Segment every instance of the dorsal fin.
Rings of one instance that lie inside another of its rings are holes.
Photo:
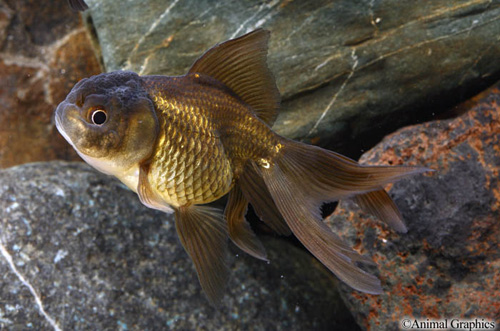
[[[276,119],[280,102],[280,95],[273,76],[266,63],[270,32],[261,28],[242,36],[216,45],[210,49],[197,60],[190,69],[188,73],[199,73],[211,76],[224,84],[231,89],[246,103],[252,107],[258,117],[271,126]]]

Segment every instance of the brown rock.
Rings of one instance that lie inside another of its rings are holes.
[[[5,1],[0,4],[0,41],[2,46],[0,53],[0,168],[28,162],[57,159],[78,160],[78,156],[59,134],[52,121],[52,112],[79,79],[101,72],[100,67],[79,15],[72,12],[65,1],[17,1]]]
[[[422,165],[436,169],[435,173],[403,180],[391,186],[390,193],[401,210],[409,231],[405,234],[398,234],[362,211],[351,202],[341,202],[336,212],[327,221],[334,230],[364,254],[371,255],[376,263],[385,293],[379,296],[368,295],[343,287],[344,296],[359,324],[367,329],[398,329],[403,319],[433,320],[457,318],[496,321],[500,316],[500,147],[500,83],[486,97],[473,108],[456,119],[436,121],[403,129],[388,137],[362,157],[361,163],[386,165],[391,164]]]

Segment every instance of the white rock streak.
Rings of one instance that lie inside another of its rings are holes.
[[[10,320],[2,318],[0,318],[0,323],[2,323],[8,325],[12,324],[14,323]]]
[[[344,89],[347,84],[355,72],[356,69],[358,64],[358,58],[355,52],[355,49],[352,49],[351,56],[353,63],[351,70],[347,77],[344,81],[339,89],[335,94],[317,121],[308,133],[308,136],[314,133],[319,125],[326,115],[328,113],[340,94]]]
[[[157,27],[164,18],[164,17],[168,15],[173,8],[179,1],[180,0],[174,0],[166,9],[152,24],[146,33],[141,36],[131,53],[131,55],[133,55],[137,52],[138,48],[142,45],[145,40]],[[127,69],[131,70],[131,56],[130,56],[127,62],[126,70]],[[142,74],[145,68],[145,64],[144,63],[141,67],[140,73]]]
[[[57,324],[54,319],[50,317],[44,309],[42,302],[39,296],[31,284],[27,282],[25,278],[20,274],[15,265],[12,259],[12,257],[0,241],[0,251],[9,265],[13,272],[18,278],[30,291],[33,296],[38,307],[41,313],[49,323],[56,331],[60,331],[61,329]]]
[[[258,28],[265,24],[269,19],[278,12],[273,13],[272,11],[276,5],[280,4],[280,0],[275,0],[270,3],[266,3],[259,6],[258,10],[241,24],[238,28],[229,38],[230,39],[234,38],[247,26],[246,32],[249,32]],[[247,27],[248,23],[256,18],[265,8],[270,11],[265,17],[259,20],[254,24],[252,28]]]
[[[265,8],[265,5],[261,5],[257,11],[251,16],[242,23],[238,28],[229,38],[230,39],[231,39],[235,38],[246,25],[249,22],[259,15],[261,11]]]

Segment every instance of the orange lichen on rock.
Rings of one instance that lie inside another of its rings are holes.
[[[356,293],[351,291],[344,294],[353,307],[358,323],[368,329],[378,329],[380,324],[387,328],[397,328],[403,318],[435,319],[479,317],[492,320],[498,317],[500,312],[500,227],[500,132],[500,90],[495,86],[479,100],[469,104],[475,106],[457,118],[430,122],[405,128],[387,137],[378,145],[360,159],[363,164],[426,166],[437,170],[433,173],[405,179],[389,187],[389,192],[400,209],[408,229],[406,234],[395,233],[384,224],[369,216],[349,202],[341,202],[336,211],[327,221],[340,236],[356,243],[356,249],[371,256],[376,263],[385,293],[377,297]]]

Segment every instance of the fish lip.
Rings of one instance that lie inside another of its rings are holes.
[[[70,114],[71,110],[67,108],[72,106],[77,107],[71,103],[69,103],[65,101],[63,101],[56,109],[54,119],[55,117],[55,125],[59,132],[70,145],[76,150],[78,150],[72,139],[70,137],[66,131],[66,129],[64,123],[64,117],[70,117],[74,118],[74,114]],[[78,113],[77,109],[74,110]]]
[[[62,123],[61,122],[60,115],[59,117],[56,113],[55,120],[56,128],[57,128],[60,134],[64,137],[66,141],[72,145],[72,147],[76,149],[76,148],[73,142],[66,132]]]

